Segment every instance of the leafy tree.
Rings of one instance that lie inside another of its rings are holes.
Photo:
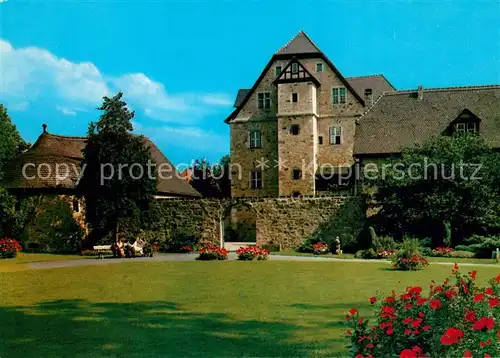
[[[133,129],[131,121],[135,113],[128,110],[120,92],[112,98],[105,97],[102,106],[98,108],[102,113],[97,123],[90,123],[88,133],[88,142],[83,152],[84,158],[85,171],[79,188],[86,199],[87,208],[86,215],[89,226],[93,229],[89,246],[102,237],[106,237],[110,241],[115,241],[124,236],[129,239],[135,237],[141,230],[146,228],[154,219],[149,209],[151,200],[156,191],[156,172],[150,152],[142,136],[137,136],[130,134]]]
[[[382,230],[399,238],[407,233],[422,237],[432,237],[435,245],[442,245],[444,240],[455,245],[473,234],[492,234],[500,230],[500,203],[498,199],[500,192],[500,157],[498,153],[493,152],[479,136],[471,135],[456,135],[451,137],[445,136],[434,138],[419,147],[404,150],[401,157],[390,160],[385,164],[385,175],[371,176],[364,181],[371,195],[368,201],[381,210],[374,216]]]
[[[205,197],[228,197],[231,195],[230,190],[230,159],[229,155],[226,155],[221,158],[219,162],[212,165],[204,158],[195,160],[191,169],[191,179],[190,184]]]
[[[5,107],[0,103],[0,177],[5,164],[11,159],[29,146],[29,144],[25,143],[18,132],[16,126],[12,122],[9,116]]]

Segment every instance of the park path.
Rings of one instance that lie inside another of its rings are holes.
[[[197,254],[158,254],[152,258],[142,258],[142,257],[131,259],[87,259],[47,262],[26,263],[25,265],[29,269],[42,269],[68,267],[74,267],[113,264],[131,262],[168,262],[195,261]],[[305,261],[342,262],[385,263],[389,264],[391,261],[383,260],[348,259],[333,258],[329,257],[297,256],[275,255],[271,255],[269,260],[278,261]],[[500,267],[500,264],[461,263],[460,266],[481,266]],[[432,262],[433,265],[453,265],[453,262]],[[229,258],[230,262],[238,259],[235,253],[230,253]]]

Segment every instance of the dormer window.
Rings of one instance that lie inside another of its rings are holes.
[[[257,96],[257,101],[258,109],[262,109],[267,110],[271,108],[271,103],[270,92],[259,92]]]
[[[459,123],[455,123],[455,129],[456,133],[470,133],[474,134],[478,132],[477,123],[475,122],[461,122]]]

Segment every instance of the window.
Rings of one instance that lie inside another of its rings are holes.
[[[78,199],[74,199],[72,205],[73,207],[73,211],[77,213],[78,213],[80,209],[79,207],[79,203]]]
[[[330,144],[335,145],[340,145],[341,143],[342,126],[333,126],[331,127],[330,128]]]
[[[333,104],[337,104],[346,103],[346,88],[344,87],[340,87],[342,88],[333,88],[332,91],[332,102]]]
[[[323,138],[324,137],[320,136],[318,138],[318,144],[321,145],[323,144]]]
[[[295,180],[300,180],[302,177],[302,173],[300,169],[293,169],[292,174],[292,179]]]
[[[319,62],[317,63],[316,64],[316,72],[323,72],[323,63]]]
[[[270,92],[259,92],[258,95],[257,102],[258,100],[258,108],[261,109],[270,109],[271,105]]]
[[[252,189],[259,189],[263,187],[262,175],[262,171],[258,170],[256,170],[251,172],[250,185]]]
[[[372,89],[370,88],[366,88],[364,94],[367,98],[368,97],[372,96]]]
[[[457,123],[455,124],[455,128],[457,133],[476,133],[477,131],[477,124],[474,122],[460,122],[462,123]]]
[[[298,93],[292,93],[292,101],[293,103],[297,103],[298,101]]]
[[[250,131],[250,148],[260,148],[262,147],[261,132],[258,130],[252,130],[254,131]]]
[[[292,63],[291,69],[292,73],[296,74],[297,73],[299,72],[299,67],[297,62],[293,62],[295,63]]]
[[[275,72],[277,78],[281,73],[282,68],[281,66],[277,66],[275,68]]]
[[[298,135],[299,133],[299,125],[295,124],[294,125],[290,125],[290,134],[294,135]]]

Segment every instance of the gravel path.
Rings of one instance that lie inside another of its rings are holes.
[[[151,262],[184,261],[194,261],[198,254],[158,254],[151,258],[142,258],[142,257],[131,259],[88,259],[47,262],[27,263],[26,266],[30,269],[42,269],[49,268],[72,267],[112,264],[130,262]],[[274,261],[319,261],[326,262],[330,261],[337,262],[352,262],[375,263],[390,263],[390,261],[382,260],[348,259],[343,259],[328,257],[298,256],[272,255],[269,258]],[[462,263],[461,263],[460,266],[481,266],[500,267],[499,264]],[[453,265],[453,262],[433,262],[430,264],[445,265]],[[230,253],[229,260],[237,260],[237,257],[235,253]]]

